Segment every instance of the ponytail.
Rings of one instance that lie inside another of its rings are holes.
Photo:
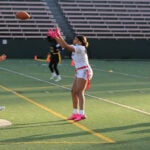
[[[79,36],[76,36],[78,40],[82,43],[82,46],[85,46],[86,49],[89,45],[89,44],[86,37],[81,35],[77,35]]]

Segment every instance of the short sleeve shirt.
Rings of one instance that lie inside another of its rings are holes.
[[[89,66],[88,56],[87,55],[87,51],[85,47],[81,45],[71,45],[74,47],[75,51],[76,52],[72,52],[72,59],[73,59],[75,64],[75,68],[77,68],[85,66]]]

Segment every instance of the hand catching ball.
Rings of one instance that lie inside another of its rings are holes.
[[[20,11],[16,13],[16,18],[20,19],[21,20],[25,20],[30,19],[30,15],[25,11]]]

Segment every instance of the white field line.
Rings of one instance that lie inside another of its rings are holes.
[[[150,112],[147,112],[133,107],[126,105],[115,102],[110,100],[98,97],[93,95],[87,94],[85,94],[86,96],[96,99],[109,103],[115,105],[128,109],[134,111],[147,115],[149,115],[150,117]],[[30,76],[32,75],[28,75],[14,71],[6,68],[0,67],[0,69],[5,71],[13,73],[18,75],[23,76],[27,78],[33,79],[38,81],[46,83],[59,87],[70,91],[71,89],[58,84],[52,83],[48,81],[43,80],[36,77]]]

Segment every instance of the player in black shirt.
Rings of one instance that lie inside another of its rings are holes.
[[[60,52],[61,48],[59,44],[57,44],[57,42],[53,39],[51,37],[47,36],[47,38],[50,44],[50,50],[49,55],[50,53],[50,59],[49,68],[51,72],[51,76],[50,79],[54,79],[56,76],[56,80],[55,81],[57,82],[61,80],[61,77],[59,73],[58,67],[57,67],[61,60],[61,57]]]

